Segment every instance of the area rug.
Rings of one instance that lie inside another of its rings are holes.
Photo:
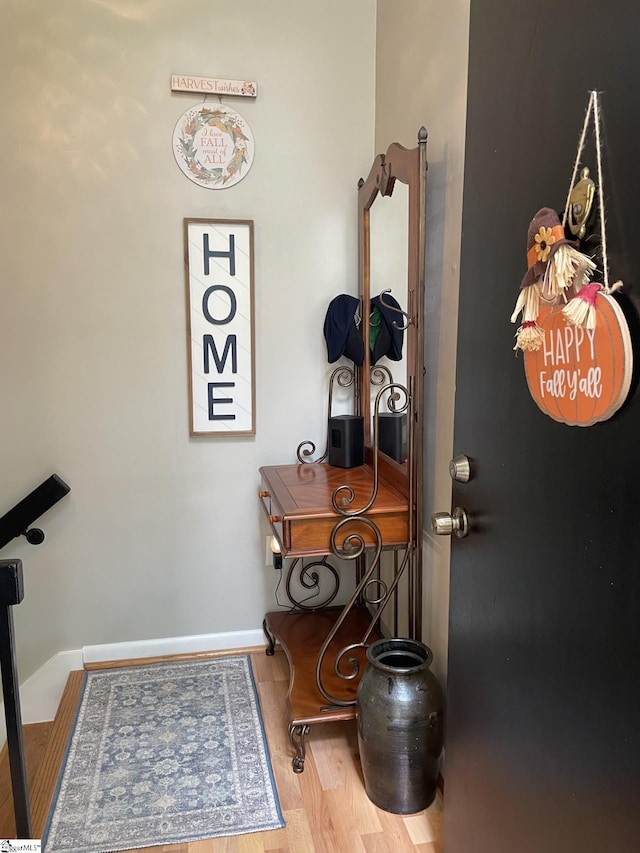
[[[195,662],[168,663],[88,672],[73,732],[43,839],[45,853],[104,853],[276,829],[284,825],[274,781],[249,656],[238,656]]]

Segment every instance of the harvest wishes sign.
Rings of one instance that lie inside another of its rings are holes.
[[[633,358],[629,329],[622,310],[612,296],[600,293],[595,304],[595,320],[593,328],[582,328],[566,322],[560,307],[543,306],[536,322],[545,334],[540,350],[524,352],[525,373],[530,393],[539,408],[554,420],[573,426],[588,426],[608,419],[619,409],[628,395],[631,380]]]
[[[190,405],[190,435],[255,435],[253,252],[253,222],[249,220],[220,220],[184,219],[184,226],[187,302]]]

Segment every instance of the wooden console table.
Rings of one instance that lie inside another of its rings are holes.
[[[330,541],[337,524],[340,528],[336,544],[338,550],[351,533],[362,538],[365,551],[407,547],[409,511],[408,496],[401,491],[401,483],[393,485],[393,469],[387,470],[387,480],[378,471],[378,485],[375,501],[363,517],[356,515],[345,519],[332,505],[332,497],[342,485],[353,489],[353,499],[350,504],[355,510],[367,504],[374,488],[374,467],[369,463],[352,469],[337,468],[324,464],[300,464],[265,467],[260,469],[261,485],[259,497],[285,559],[301,559],[327,556],[337,552]],[[382,635],[363,596],[359,596],[346,607],[323,607],[273,611],[266,614],[263,626],[268,641],[267,654],[273,654],[276,640],[283,646],[290,668],[290,679],[287,700],[290,740],[295,752],[292,768],[299,773],[304,767],[306,737],[312,724],[354,718],[357,684],[366,664],[366,645],[359,645],[365,636],[370,643]],[[353,645],[346,661],[340,664],[340,651]],[[336,674],[336,667],[351,672],[346,678]],[[364,575],[365,568],[361,564],[357,566],[357,577]],[[335,630],[325,650],[323,645]]]
[[[335,490],[344,485],[352,488],[355,495],[351,504],[355,509],[368,503],[374,484],[374,473],[372,464],[368,463],[351,469],[338,468],[325,464],[300,464],[260,467],[262,483],[259,495],[274,533],[281,546],[283,557],[290,558],[331,554],[330,536],[335,524],[343,517],[332,507],[332,496]],[[389,474],[380,473],[376,500],[366,515],[378,526],[384,546],[406,546],[408,534],[408,499],[398,486],[393,485]],[[375,536],[363,527],[362,534],[368,547],[375,545]]]

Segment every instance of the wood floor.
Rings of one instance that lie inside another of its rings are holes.
[[[136,851],[142,853],[305,853],[395,853],[414,850],[420,853],[442,853],[442,803],[440,795],[430,808],[418,814],[404,817],[387,813],[374,806],[364,791],[358,755],[355,720],[313,726],[308,741],[305,769],[302,774],[293,774],[285,708],[289,668],[282,651],[269,658],[259,649],[251,655],[280,802],[286,824],[285,829],[175,845],[158,846]],[[71,673],[56,721],[25,726],[25,743],[34,834],[41,836],[73,718],[82,677],[81,673]],[[5,748],[0,759],[0,838],[15,838],[7,754]]]

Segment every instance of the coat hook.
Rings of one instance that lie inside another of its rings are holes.
[[[388,309],[402,315],[406,321],[404,325],[400,325],[394,321],[393,326],[399,330],[406,330],[413,322],[409,314],[385,301],[384,296],[391,293],[391,288],[381,291],[379,296],[381,303]]]

